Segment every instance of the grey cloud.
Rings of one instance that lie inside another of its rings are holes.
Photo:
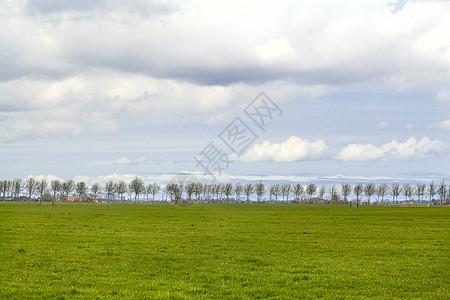
[[[94,1],[90,0],[35,0],[27,2],[26,11],[30,14],[40,14],[45,15],[50,14],[73,13],[88,13],[96,11],[107,13],[112,11],[116,11],[134,13],[146,17],[166,15],[176,10],[175,6],[170,4],[157,1],[136,0],[132,1],[108,0],[98,0]]]
[[[423,35],[435,29],[426,22],[415,26],[416,15],[412,12],[406,33],[403,27],[395,24],[403,20],[391,19],[387,26],[384,18],[398,18],[382,10],[373,12],[361,7],[362,15],[372,22],[367,22],[356,17],[343,18],[339,13],[320,14],[297,24],[295,14],[279,16],[273,20],[283,23],[278,29],[261,21],[258,14],[246,16],[253,23],[250,27],[240,19],[213,9],[206,4],[193,3],[184,7],[176,2],[137,1],[125,2],[112,0],[92,1],[74,1],[39,0],[28,2],[25,7],[13,8],[10,13],[0,13],[0,85],[0,110],[12,112],[39,108],[39,113],[50,115],[49,107],[58,106],[70,112],[68,119],[78,124],[73,115],[80,115],[86,108],[102,114],[95,115],[95,122],[79,131],[89,131],[100,126],[104,132],[109,125],[105,120],[112,117],[116,111],[144,111],[157,106],[160,110],[198,111],[212,113],[231,107],[240,91],[279,82],[277,92],[296,85],[288,98],[293,99],[302,95],[294,89],[300,86],[311,88],[320,85],[331,88],[367,82],[388,86],[390,78],[395,77],[415,88],[426,86],[433,89],[448,81],[448,66],[445,54],[434,50],[445,44],[439,39],[422,40],[422,48],[418,47]],[[45,81],[39,89],[34,86],[33,82]],[[204,100],[210,98],[213,93],[216,102]],[[409,2],[401,13],[408,13]],[[231,3],[228,8],[236,8],[236,3]],[[439,13],[434,19],[444,18]],[[158,19],[146,16],[164,16]]]
[[[37,13],[44,14],[55,13],[59,13],[67,11],[87,11],[95,9],[104,8],[105,6],[105,1],[78,0],[33,0],[27,2],[26,9],[31,13]]]
[[[146,18],[144,14],[166,15],[180,10],[181,6],[176,3],[145,1],[122,2],[110,0],[94,1],[76,1],[39,0],[27,2],[26,11],[43,14],[39,19],[24,19],[31,32],[23,31],[10,27],[16,37],[0,32],[0,41],[6,45],[0,56],[0,80],[10,80],[26,76],[60,78],[91,68],[101,68],[141,74],[156,78],[168,78],[187,81],[202,85],[229,85],[234,83],[259,84],[276,80],[290,81],[302,84],[322,84],[335,85],[383,80],[392,76],[410,76],[405,74],[419,74],[441,62],[422,61],[412,50],[415,42],[420,36],[384,40],[383,36],[371,38],[355,29],[352,23],[346,24],[348,32],[342,36],[341,43],[330,42],[325,36],[333,34],[333,23],[302,37],[302,45],[309,45],[304,49],[293,41],[297,39],[295,28],[279,32],[278,35],[287,35],[286,40],[290,40],[295,51],[290,61],[266,63],[255,54],[256,42],[250,42],[252,38],[232,31],[227,35],[222,34],[225,29],[221,24],[211,24],[211,28],[203,28],[188,18],[173,18],[166,23]],[[63,12],[88,13],[81,19],[66,18]],[[126,19],[126,15],[131,11],[142,15]],[[45,30],[33,31],[35,25]],[[52,18],[46,14],[57,14]],[[51,20],[60,19],[55,23]]]

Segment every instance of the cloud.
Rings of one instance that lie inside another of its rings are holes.
[[[31,177],[33,177],[37,180],[44,180],[48,182],[50,188],[50,185],[51,181],[56,180],[60,181],[64,181],[63,179],[57,176],[52,174],[47,174],[49,175],[38,175],[36,176],[30,175],[23,180],[25,180]]]
[[[104,186],[106,182],[111,181],[115,182],[124,181],[127,183],[131,182],[134,178],[139,177],[137,178],[142,178],[144,177],[133,174],[121,174],[113,173],[115,174],[101,175],[96,177],[80,176],[75,177],[76,180],[80,181],[84,181],[90,185],[94,183],[99,183]]]
[[[78,175],[73,178],[74,183],[75,182],[84,182],[88,184],[89,185],[90,185],[94,182],[89,181],[91,180],[91,177],[87,175]]]
[[[448,89],[442,89],[437,93],[436,98],[439,101],[450,101],[450,90]]]
[[[83,132],[83,128],[79,126],[79,124],[66,120],[45,120],[45,117],[36,116],[32,116],[28,119],[25,118],[30,114],[22,114],[22,118],[13,119],[4,126],[4,128],[0,128],[0,142],[8,142],[26,139],[30,140],[33,139],[67,135],[74,136],[78,136]]]
[[[441,129],[446,130],[450,130],[450,120],[445,120],[447,121],[443,121],[432,125],[431,128]]]
[[[439,140],[432,141],[426,137],[422,137],[418,142],[415,138],[411,137],[407,141],[400,143],[394,140],[381,146],[375,146],[371,144],[350,144],[343,148],[336,157],[336,159],[346,161],[375,161],[412,159],[416,159],[443,155],[448,152],[448,148],[447,144]]]
[[[266,140],[261,144],[256,144],[241,157],[241,161],[248,162],[268,161],[281,162],[290,162],[302,160],[333,159],[344,161],[380,161],[393,160],[418,159],[445,155],[449,150],[448,145],[440,140],[431,141],[428,137],[422,137],[419,141],[412,137],[402,143],[400,143],[394,140],[381,146],[375,146],[371,144],[350,144],[346,146],[335,156],[331,156],[331,151],[324,141],[320,140],[313,142],[294,136],[292,136],[282,143],[272,143]]]
[[[169,2],[138,0],[133,1],[129,3],[125,3],[121,1],[113,0],[99,0],[95,1],[85,0],[67,0],[63,1],[53,0],[35,0],[27,2],[25,9],[29,14],[46,15],[68,13],[85,14],[90,12],[101,11],[109,13],[118,12],[125,12],[129,14],[134,14],[148,17],[149,16],[159,16],[169,14],[174,9],[173,4]]]
[[[114,134],[120,132],[123,126],[129,126],[128,115],[144,115],[158,112],[167,113],[171,115],[208,116],[209,123],[220,122],[244,107],[253,100],[257,93],[254,91],[271,90],[270,96],[278,102],[298,96],[315,98],[331,91],[328,86],[304,86],[277,81],[261,86],[254,87],[243,84],[235,84],[228,86],[206,86],[166,79],[151,78],[144,75],[98,70],[58,80],[47,80],[30,78],[0,83],[0,114],[6,121],[0,132],[0,141],[15,141],[25,139],[58,136],[76,136],[94,134]]]
[[[186,4],[182,1],[119,1],[115,0],[77,1],[36,0],[32,1],[0,1],[0,109],[4,123],[0,124],[0,141],[8,141],[49,136],[117,133],[130,123],[117,116],[132,114],[141,117],[150,112],[162,112],[170,114],[208,114],[211,123],[243,106],[262,89],[279,101],[326,95],[341,86],[364,83],[419,88],[426,85],[442,91],[437,94],[438,99],[446,99],[448,95],[445,85],[450,81],[450,61],[447,36],[449,3],[444,1],[426,2],[395,2],[396,14],[391,13],[391,1],[366,1],[362,3],[327,1],[322,6],[312,2],[246,1],[244,5],[239,1],[196,1]],[[41,125],[45,121],[59,126]],[[26,125],[33,130],[23,130]]]
[[[388,1],[367,1],[362,4],[325,2],[323,7],[314,3],[292,2],[248,1],[244,5],[238,0],[222,3],[194,2],[187,5],[182,2],[137,1],[125,2],[112,0],[90,1],[40,1],[2,5],[0,42],[4,47],[4,78],[19,78],[24,75],[63,76],[94,68],[139,74],[154,78],[167,78],[203,85],[217,85],[224,86],[238,83],[255,84],[281,80],[312,84],[358,83],[362,81],[387,80],[395,77],[419,83],[421,78],[414,77],[430,72],[442,78],[440,70],[449,64],[447,52],[438,50],[447,47],[445,36],[448,23],[446,12],[450,5],[444,1],[403,3],[401,13],[391,14]]]
[[[117,165],[130,165],[131,163],[131,162],[128,158],[124,157],[120,158],[114,163]]]
[[[123,157],[116,160],[114,164],[119,165],[138,165],[149,164],[153,162],[145,157],[141,157],[136,159],[130,160],[130,159],[126,157]]]
[[[302,139],[296,136],[292,136],[282,143],[272,143],[268,141],[264,141],[262,144],[255,144],[241,157],[241,161],[248,162],[268,161],[283,162],[289,162],[303,160],[312,160],[322,158],[326,156],[329,147],[321,139],[315,142],[311,142],[305,139]]]
[[[377,124],[377,128],[382,129],[386,128],[390,125],[385,121],[382,121]]]

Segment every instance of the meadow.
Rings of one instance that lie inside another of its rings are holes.
[[[5,299],[171,299],[210,298],[241,299],[271,298],[276,299],[320,298],[423,298],[444,299],[449,297],[449,275],[450,207],[406,207],[362,206],[355,208],[338,205],[207,204],[182,205],[162,204],[121,204],[59,203],[55,208],[46,202],[40,207],[33,204],[0,202],[0,298]]]

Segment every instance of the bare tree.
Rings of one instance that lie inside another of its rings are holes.
[[[50,187],[53,193],[52,204],[53,207],[57,198],[57,193],[61,191],[62,187],[62,185],[60,181],[56,179],[54,180],[52,180],[50,184]]]
[[[418,195],[418,200],[420,200],[423,204],[423,199],[426,189],[426,184],[423,184],[420,183],[416,184],[416,186],[415,190],[417,197]]]
[[[417,199],[419,203],[420,201],[420,195],[421,193],[420,188],[418,183],[415,187],[413,185],[412,188],[412,194],[417,196]]]
[[[319,192],[319,198],[322,199],[323,199],[326,191],[326,188],[323,184],[319,189],[318,194]]]
[[[13,182],[6,180],[2,180],[4,181],[0,181],[0,191],[2,194],[2,201],[5,201],[6,197],[7,194],[10,189],[11,191],[12,183]]]
[[[219,195],[221,192],[222,188],[221,184],[213,184],[212,189],[213,195],[216,195],[216,201],[219,202]]]
[[[283,184],[281,187],[281,192],[283,200],[283,202],[289,202],[289,197],[291,190],[291,185],[289,184]],[[286,197],[286,201],[285,199]]]
[[[281,195],[281,188],[279,184],[275,184],[271,186],[269,190],[269,193],[272,193],[275,198],[275,202],[276,204],[278,200],[278,196]]]
[[[343,197],[345,202],[347,202],[347,199],[350,194],[351,194],[352,190],[352,186],[350,184],[346,183],[345,183],[341,185],[341,193]]]
[[[165,186],[166,192],[166,202],[167,200],[167,194],[170,198],[170,201],[173,202],[175,202],[175,197],[174,199],[175,192],[175,188],[176,184],[174,183],[170,183]]]
[[[2,197],[2,201],[5,201],[6,188],[5,184],[6,180],[0,180],[0,194],[1,192],[3,196]]]
[[[208,183],[203,183],[202,186],[202,197],[204,202],[205,200],[209,203],[210,202],[210,198],[209,196],[211,192],[211,185],[207,184]]]
[[[261,202],[261,198],[265,193],[265,188],[264,184],[260,181],[259,183],[255,184],[255,192],[257,196],[257,202],[259,203]]]
[[[308,194],[309,198],[309,202],[311,202],[313,197],[317,190],[317,188],[315,184],[309,184],[306,188],[306,194]]]
[[[167,196],[171,197],[170,198],[170,201],[173,202],[174,198],[173,199],[174,191],[173,192],[175,183],[170,183],[165,186],[166,194],[166,202],[167,200]]]
[[[94,200],[97,201],[98,195],[101,190],[101,187],[99,183],[94,183],[91,187],[91,191],[94,196]]]
[[[130,182],[129,186],[129,190],[133,193],[134,193],[134,200],[136,204],[139,199],[139,195],[145,192],[145,185],[141,178],[136,177]]]
[[[298,203],[302,202],[301,201],[302,196],[304,192],[304,187],[300,184],[296,184],[292,186],[292,192],[295,196],[295,201]]]
[[[146,197],[146,201],[149,202],[149,196],[151,193],[151,184],[146,184],[148,185],[145,185],[144,189],[144,193]]]
[[[114,184],[113,183],[113,187],[110,193],[111,194],[117,193],[119,200],[119,201],[123,201],[123,196],[127,191],[127,185],[125,181],[119,181],[118,183]],[[109,195],[108,198],[109,200]],[[108,192],[108,189],[107,190]]]
[[[196,185],[195,186],[194,193],[196,197],[196,201],[197,203],[201,202],[202,188],[203,187],[202,183],[198,182],[194,184]]]
[[[246,196],[246,202],[249,203],[250,201],[250,197],[254,192],[254,186],[250,183],[249,183],[245,185],[244,189],[244,193]]]
[[[230,183],[225,183],[223,187],[223,191],[226,197],[226,202],[229,203],[229,198],[233,191],[233,185]]]
[[[379,199],[381,196],[381,204],[384,205],[384,198],[386,194],[388,191],[388,185],[385,183],[384,183],[380,185],[376,188],[376,193],[378,198],[377,200],[379,203]]]
[[[177,203],[181,203],[182,199],[183,188],[183,184],[172,183],[167,185],[166,186],[167,193],[171,196],[170,197],[171,202]]]
[[[368,183],[364,188],[364,192],[366,196],[368,201],[368,205],[372,204],[371,203],[371,197],[375,194],[376,188],[374,184],[372,183]]]
[[[436,195],[437,191],[436,187],[434,183],[434,181],[431,181],[428,187],[428,191],[429,195],[430,203],[434,202],[434,196]]]
[[[12,197],[13,191],[13,181],[8,180],[6,186],[7,184],[7,188],[6,190],[9,194],[10,197]]]
[[[333,186],[329,186],[330,202],[330,203],[335,204],[339,203],[339,197],[337,189],[335,185],[331,185]]]
[[[209,184],[196,182],[198,183],[188,183],[185,187],[181,184],[168,184],[165,188],[166,202],[169,195],[175,204],[187,199],[189,203],[207,201],[230,202],[233,192],[236,196],[236,203],[242,203],[241,195],[246,194],[246,203],[250,203],[251,194],[256,193],[258,203],[263,202],[269,199],[264,197],[264,193],[269,193],[271,199],[278,203],[278,197],[282,198],[281,203],[288,203],[293,201],[293,195],[290,200],[290,193],[294,193],[297,200],[304,199],[304,187],[300,184],[274,184],[266,187],[262,182],[244,185],[240,183],[232,184]],[[334,185],[328,186],[322,185],[317,193],[322,200],[326,194],[331,203],[339,203],[341,194],[345,202],[349,201],[349,196],[353,192],[356,196],[356,204],[359,206],[362,193],[367,196],[367,204],[371,204],[373,194],[377,196],[376,202],[384,205],[386,193],[392,195],[392,201],[398,204],[398,196],[403,193],[409,202],[417,195],[417,199],[423,203],[427,202],[425,193],[429,193],[429,203],[435,203],[435,196],[439,195],[441,204],[449,200],[448,195],[449,190],[443,179],[439,186],[432,181],[428,185],[420,183],[413,185],[406,183],[402,186],[397,183],[393,183],[389,187],[386,183],[378,185],[371,183],[365,185],[359,184],[353,187],[348,183],[341,184],[340,189]],[[36,194],[35,202],[41,198],[40,205],[42,201],[52,199],[52,206],[71,194],[75,190],[81,201],[89,189],[83,181],[76,184],[71,180],[66,181],[54,180],[48,183],[44,180],[36,180],[33,176],[24,180],[16,179],[12,181],[0,180],[0,196],[2,200],[18,200],[22,190],[26,191],[29,203]],[[162,188],[156,183],[145,185],[142,180],[137,177],[127,185],[124,181],[115,184],[110,179],[105,186],[105,191],[108,195],[108,199],[115,199],[115,193],[119,193],[119,198],[123,199],[123,195],[128,191],[130,200],[134,197],[134,202],[139,202],[139,196],[145,192],[147,201],[149,201],[149,195],[152,194],[152,202],[156,201],[155,196]],[[91,186],[90,190],[94,199],[98,199],[102,187],[98,182]],[[316,184],[308,184],[305,189],[310,201],[317,190]],[[46,191],[50,187],[51,194]],[[186,198],[182,198],[185,191]],[[163,194],[160,199],[165,199]]]
[[[440,197],[440,205],[442,205],[445,200],[447,196],[447,188],[444,180],[442,180],[439,186],[438,193]]]
[[[219,188],[220,198],[220,202],[223,203],[224,186],[224,185],[225,184],[218,184]]]
[[[272,201],[276,193],[275,189],[275,185],[271,185],[269,188],[269,201]]]
[[[404,194],[407,200],[411,200],[411,198],[413,194],[414,190],[413,192],[413,187],[409,184],[404,184],[402,190],[403,190],[403,194]]]
[[[162,196],[161,194],[162,199],[165,199],[166,204],[168,201],[168,197],[169,193],[167,185],[163,187],[162,190]]]
[[[87,191],[87,186],[85,182],[81,181],[82,182],[77,182],[75,186],[75,190],[77,194],[80,201],[82,201],[82,197],[86,195]]]
[[[177,203],[181,203],[183,200],[182,196],[184,188],[183,189],[183,184],[176,184],[175,187],[174,191],[175,193],[175,198]]]
[[[40,197],[39,205],[41,205],[43,200],[44,200],[43,197],[44,193],[47,191],[48,183],[45,179],[44,179],[37,181],[37,192],[39,193]]]
[[[34,193],[35,193],[37,186],[37,182],[35,178],[31,177],[30,177],[25,180],[25,188],[28,194],[28,204],[31,200],[31,198]]]
[[[126,192],[128,196],[128,202],[132,202],[132,198],[133,192],[131,188],[130,189],[130,184],[128,184],[126,190]]]
[[[13,191],[14,197],[18,202],[20,194],[21,193],[23,188],[22,181],[21,179],[15,179],[13,182]]]
[[[241,194],[243,193],[244,189],[244,188],[241,183],[236,183],[234,187],[234,192],[236,196],[236,202],[239,203],[241,202]]]
[[[359,202],[360,204],[359,198],[361,194],[362,194],[364,189],[362,184],[357,184],[355,187],[354,185],[353,192],[356,196],[357,197],[356,202],[357,207],[359,207]]]
[[[116,188],[116,186],[112,180],[110,180],[105,183],[104,192],[105,190],[106,194],[108,201],[111,200],[111,196],[113,196]],[[125,192],[126,191],[122,192],[125,193]]]
[[[185,191],[188,197],[188,203],[191,203],[192,199],[192,195],[194,194],[195,190],[195,183],[193,182],[189,182],[189,183],[185,185]]]
[[[393,201],[395,201],[395,204],[398,204],[398,196],[402,193],[402,189],[398,183],[393,183],[391,186],[390,192],[393,198]]]
[[[75,187],[75,183],[71,180],[68,180],[63,182],[61,187],[65,198],[67,199],[72,192],[73,192]]]
[[[152,195],[152,200],[153,204],[155,200],[155,195],[161,190],[161,186],[160,185],[156,183],[152,183],[151,186],[150,191]]]

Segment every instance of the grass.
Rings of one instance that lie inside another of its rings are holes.
[[[292,299],[303,298],[449,298],[449,249],[450,207],[396,207],[362,206],[358,209],[335,205],[202,204],[187,206],[178,206],[166,204],[111,204],[61,203],[56,208],[45,202],[41,207],[24,203],[0,203],[0,299],[68,299],[123,298],[144,299],[227,298],[231,299],[254,298]]]

